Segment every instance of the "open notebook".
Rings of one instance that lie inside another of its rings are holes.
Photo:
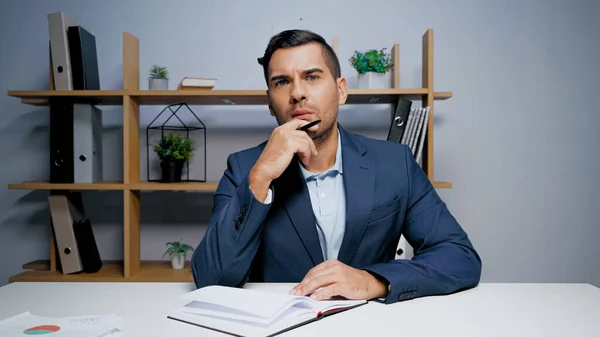
[[[218,286],[208,286],[186,294],[183,298],[191,302],[169,313],[168,318],[237,336],[273,336],[333,314],[368,303],[364,300],[328,300],[316,301],[304,296],[295,296],[284,293],[269,292],[264,290],[248,289]]]

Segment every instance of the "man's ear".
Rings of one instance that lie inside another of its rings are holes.
[[[348,92],[347,82],[345,78],[343,77],[339,77],[341,78],[338,78],[336,82],[337,82],[339,98],[338,104],[341,105],[345,104],[346,100],[347,100]]]

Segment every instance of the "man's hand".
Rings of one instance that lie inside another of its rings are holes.
[[[313,268],[308,272],[303,280],[290,291],[290,294],[304,296],[314,292],[310,297],[317,300],[327,299],[334,296],[341,296],[347,299],[362,299],[369,300],[374,298],[387,296],[387,286],[367,271],[356,269],[334,259],[330,259]]]
[[[274,129],[261,155],[249,173],[249,178],[250,188],[257,199],[262,201],[266,198],[268,189],[272,181],[280,176],[289,165],[289,164],[296,153],[304,165],[308,165],[312,156],[317,156],[317,151],[314,142],[306,132],[297,130],[300,127],[310,122],[304,120],[294,119]]]

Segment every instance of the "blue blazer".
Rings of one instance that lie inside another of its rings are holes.
[[[373,139],[350,133],[338,125],[341,137],[346,201],[346,230],[337,260],[353,267],[367,270],[386,279],[392,287],[383,302],[391,303],[429,295],[441,295],[476,286],[480,280],[481,260],[466,234],[440,198],[430,181],[416,162],[409,147],[393,142]],[[206,233],[192,255],[191,266],[194,281],[197,287],[212,285],[242,286],[247,282],[300,282],[308,271],[323,261],[321,250],[307,187],[296,162],[292,162],[284,173],[273,182],[273,202],[264,204],[255,199],[248,186],[248,174],[264,148],[265,142],[257,146],[229,155],[226,169],[214,195],[213,214]],[[395,260],[396,252],[401,233],[415,250],[413,260]]]

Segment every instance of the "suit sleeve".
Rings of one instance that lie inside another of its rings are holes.
[[[210,285],[243,286],[247,280],[250,267],[259,246],[262,224],[270,208],[270,203],[264,203],[257,200],[249,187],[248,174],[241,172],[235,156],[229,155],[227,162],[227,167],[215,193],[213,197],[213,212],[205,235],[193,253],[191,260],[191,268],[195,284],[199,288]]]
[[[414,159],[408,147],[404,147],[407,166],[409,189],[406,215],[403,234],[415,251],[412,260],[393,260],[387,263],[382,263],[369,266],[364,269],[386,280],[389,284],[389,292],[383,301],[387,304],[424,296],[449,294],[461,290],[474,287],[479,283],[482,265],[480,257],[474,248],[467,235],[439,197],[430,181]]]

